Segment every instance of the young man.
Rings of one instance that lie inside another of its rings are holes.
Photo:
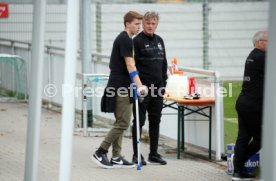
[[[140,29],[142,20],[142,15],[133,11],[131,11],[125,14],[124,19],[125,30],[118,35],[114,41],[109,65],[110,71],[109,81],[105,90],[104,95],[102,99],[102,112],[114,112],[115,118],[116,120],[111,129],[95,153],[93,154],[92,159],[100,166],[104,168],[111,168],[115,167],[124,168],[132,168],[136,166],[132,163],[131,163],[124,159],[121,155],[121,150],[123,134],[125,130],[129,127],[131,116],[132,107],[131,100],[132,98],[129,97],[129,89],[131,81],[137,84],[138,89],[142,91],[143,87],[138,75],[133,58],[133,45],[131,37],[138,33]],[[108,159],[107,154],[108,150],[112,144],[112,157],[110,162]]]
[[[268,36],[266,31],[259,31],[254,35],[253,40],[253,44],[255,48],[253,49],[247,58],[245,63],[244,78],[241,92],[237,100],[236,104],[236,108],[238,115],[238,135],[235,147],[234,164],[234,172],[232,180],[248,180],[254,178],[254,175],[249,174],[244,171],[244,166],[248,159],[253,155],[260,150],[261,144],[261,137],[263,105],[263,90],[264,86],[265,64],[265,59],[266,55],[267,45]]]
[[[163,104],[163,96],[164,92],[159,91],[166,86],[167,74],[167,62],[164,43],[162,38],[155,34],[158,25],[159,17],[158,13],[154,12],[146,12],[143,19],[143,32],[140,33],[133,39],[134,45],[136,66],[139,72],[139,76],[144,86],[145,84],[149,89],[149,94],[144,98],[143,102],[139,104],[139,113],[140,131],[145,123],[146,117],[146,112],[148,112],[149,127],[150,147],[150,151],[148,159],[149,162],[165,165],[168,162],[164,161],[159,153],[158,155],[159,126],[161,119],[161,115]],[[136,132],[136,123],[135,108],[134,110],[134,117],[132,130],[133,144],[133,162],[137,164],[137,155]],[[141,160],[143,165],[146,165],[146,163],[143,156],[141,154]]]

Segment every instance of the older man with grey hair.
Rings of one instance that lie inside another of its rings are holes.
[[[253,40],[254,49],[250,53],[246,60],[245,64],[244,77],[241,92],[237,100],[236,104],[236,108],[238,115],[238,136],[236,141],[234,159],[234,172],[232,180],[249,180],[254,178],[254,175],[245,172],[244,168],[245,164],[250,157],[260,150],[261,144],[261,139],[263,104],[264,74],[265,76],[265,64],[267,45],[268,36],[266,31],[259,31],[254,35]]]
[[[143,85],[149,86],[149,94],[144,98],[143,102],[139,103],[139,117],[140,131],[145,123],[146,117],[146,112],[148,113],[149,129],[150,147],[150,151],[148,159],[149,162],[163,165],[168,164],[161,156],[158,152],[159,131],[159,127],[161,120],[161,114],[163,106],[163,101],[164,87],[166,86],[167,74],[167,61],[166,57],[165,46],[162,38],[155,34],[159,21],[159,15],[155,12],[151,11],[145,13],[143,19],[143,31],[136,36],[133,41],[134,45],[135,59],[137,70],[139,71],[139,75]],[[135,115],[136,108],[133,109],[134,114],[134,118],[132,130],[133,142],[133,162],[138,163],[137,156],[136,122],[136,113]],[[143,156],[141,156],[142,164],[146,166],[146,163]]]

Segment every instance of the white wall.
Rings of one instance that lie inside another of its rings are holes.
[[[251,50],[253,46],[252,42],[252,38],[255,32],[259,30],[263,30],[268,28],[268,9],[269,5],[268,2],[238,2],[236,3],[211,3],[210,5],[211,9],[209,18],[210,22],[209,24],[210,38],[209,50],[210,69],[219,71],[221,74],[221,76],[228,77],[239,77],[243,76],[244,63],[246,58]]]
[[[202,49],[203,45],[202,41],[203,37],[202,26],[202,3],[185,3],[181,4],[102,4],[102,54],[110,55],[113,41],[119,32],[123,30],[123,17],[124,13],[130,10],[135,10],[142,13],[149,10],[153,10],[160,13],[160,22],[157,33],[163,37],[167,51],[167,57],[169,61],[174,57],[177,57],[181,66],[202,68],[203,60],[203,56]],[[252,48],[251,39],[252,35],[258,30],[267,28],[268,20],[268,2],[246,2],[238,3],[210,3],[209,24],[209,31],[210,35],[209,46],[209,52],[210,70],[215,70],[219,71],[222,77],[232,79],[237,78],[241,79],[243,72],[244,61],[249,52]],[[10,5],[10,15],[8,19],[0,19],[0,38],[6,38],[31,42],[32,26],[32,5]],[[66,5],[47,5],[46,26],[45,43],[58,46],[64,47],[66,16]],[[91,20],[92,35],[91,39],[92,45],[92,52],[96,52],[96,6],[92,3],[91,8],[92,15]],[[95,70],[96,73],[103,70]]]

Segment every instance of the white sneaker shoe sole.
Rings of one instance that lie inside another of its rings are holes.
[[[125,165],[113,164],[113,168],[123,168],[124,169],[133,168],[137,165]]]
[[[146,161],[147,165],[161,165],[161,164],[156,162]]]
[[[256,179],[250,178],[232,178],[232,181],[254,181]]]
[[[167,162],[166,164],[162,164],[158,162],[148,160],[145,162],[149,165],[167,165]]]

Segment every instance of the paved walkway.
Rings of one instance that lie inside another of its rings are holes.
[[[175,153],[169,153],[165,152],[163,147],[160,147],[160,152],[169,164],[164,166],[158,165],[146,165],[139,173],[136,169],[104,169],[100,168],[90,159],[92,154],[99,145],[103,138],[104,133],[94,133],[89,137],[84,137],[79,133],[74,133],[73,152],[72,164],[71,181],[78,181],[125,181],[177,181],[183,180],[188,181],[227,181],[232,180],[230,176],[226,174],[224,167],[214,163],[191,157],[185,158],[178,160]],[[21,103],[0,103],[0,181],[22,181],[24,178],[24,171],[25,149],[27,125],[28,108],[27,104]],[[61,125],[60,123],[61,117],[60,113],[43,110],[42,113],[41,126],[40,153],[39,158],[38,181],[58,181],[59,158]],[[124,138],[123,147],[123,154],[130,161],[132,152],[131,140],[128,138]],[[142,143],[142,154],[147,158],[148,152],[148,144]]]

